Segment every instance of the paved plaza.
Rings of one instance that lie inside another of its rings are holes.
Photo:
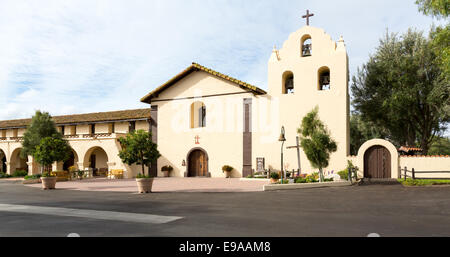
[[[154,181],[152,191],[155,192],[252,192],[263,191],[263,186],[270,183],[269,180],[262,179],[254,180],[242,180],[238,178],[183,178],[169,177],[167,178],[155,178]],[[88,191],[124,192],[135,193],[137,192],[137,185],[135,179],[110,179],[98,178],[96,179],[75,180],[64,182],[58,182],[56,185],[57,189]],[[42,184],[33,184],[28,186],[40,188]]]

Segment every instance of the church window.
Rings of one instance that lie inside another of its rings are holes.
[[[312,41],[310,36],[308,35],[306,35],[302,37],[301,44],[301,56],[303,57],[307,57],[312,55]]]
[[[329,90],[331,89],[330,70],[328,67],[323,67],[319,69],[318,76],[318,89],[321,90]]]
[[[191,104],[190,117],[191,118],[190,123],[190,127],[193,128],[206,127],[206,107],[203,102],[198,101]]]
[[[288,71],[283,74],[283,89],[282,93],[285,94],[293,94],[294,92],[294,76],[292,72]]]
[[[129,131],[130,133],[135,131],[136,123],[135,121],[130,121],[129,124]]]

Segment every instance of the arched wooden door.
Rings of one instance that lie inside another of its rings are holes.
[[[382,146],[373,146],[366,151],[364,155],[364,178],[391,178],[391,156],[389,150]]]
[[[207,172],[207,159],[206,155],[203,151],[199,150],[193,150],[189,155],[188,162],[189,168],[188,172],[188,176],[191,177],[206,176]]]

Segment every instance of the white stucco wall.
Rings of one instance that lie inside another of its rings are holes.
[[[158,161],[158,175],[162,176],[161,167],[167,165],[174,167],[172,175],[182,177],[188,168],[182,166],[183,159],[187,163],[187,153],[195,148],[203,148],[209,158],[208,169],[212,177],[224,177],[222,170],[222,165],[229,165],[235,168],[232,175],[239,178],[242,174],[242,126],[243,98],[253,98],[253,95],[230,82],[213,76],[205,72],[200,71],[187,76],[175,85],[163,92],[154,100],[165,99],[181,99],[187,97],[197,96],[197,99],[187,99],[172,101],[153,101],[152,105],[158,105],[158,148],[162,156]],[[202,101],[206,107],[206,128],[190,128],[190,105],[196,101]],[[226,94],[228,93],[243,93],[235,95],[209,97],[201,99],[200,96],[215,94]],[[196,135],[200,137],[199,144],[194,143]]]
[[[400,156],[399,160],[399,164],[402,170],[406,167],[410,172],[414,167],[415,171],[450,171],[450,156]],[[450,178],[450,173],[441,173],[428,173],[424,174],[416,173],[416,178]],[[411,172],[407,174],[411,177]],[[403,171],[402,174],[403,177]]]

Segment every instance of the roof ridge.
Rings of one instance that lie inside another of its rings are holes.
[[[158,94],[166,89],[176,83],[184,77],[188,75],[195,69],[204,71],[214,76],[225,79],[238,85],[246,89],[251,91],[255,94],[267,94],[265,91],[253,85],[235,78],[204,66],[195,62],[192,62],[191,66],[190,66],[180,73],[170,79],[166,82],[149,93],[141,98],[141,102],[149,102],[152,98],[157,96]]]

